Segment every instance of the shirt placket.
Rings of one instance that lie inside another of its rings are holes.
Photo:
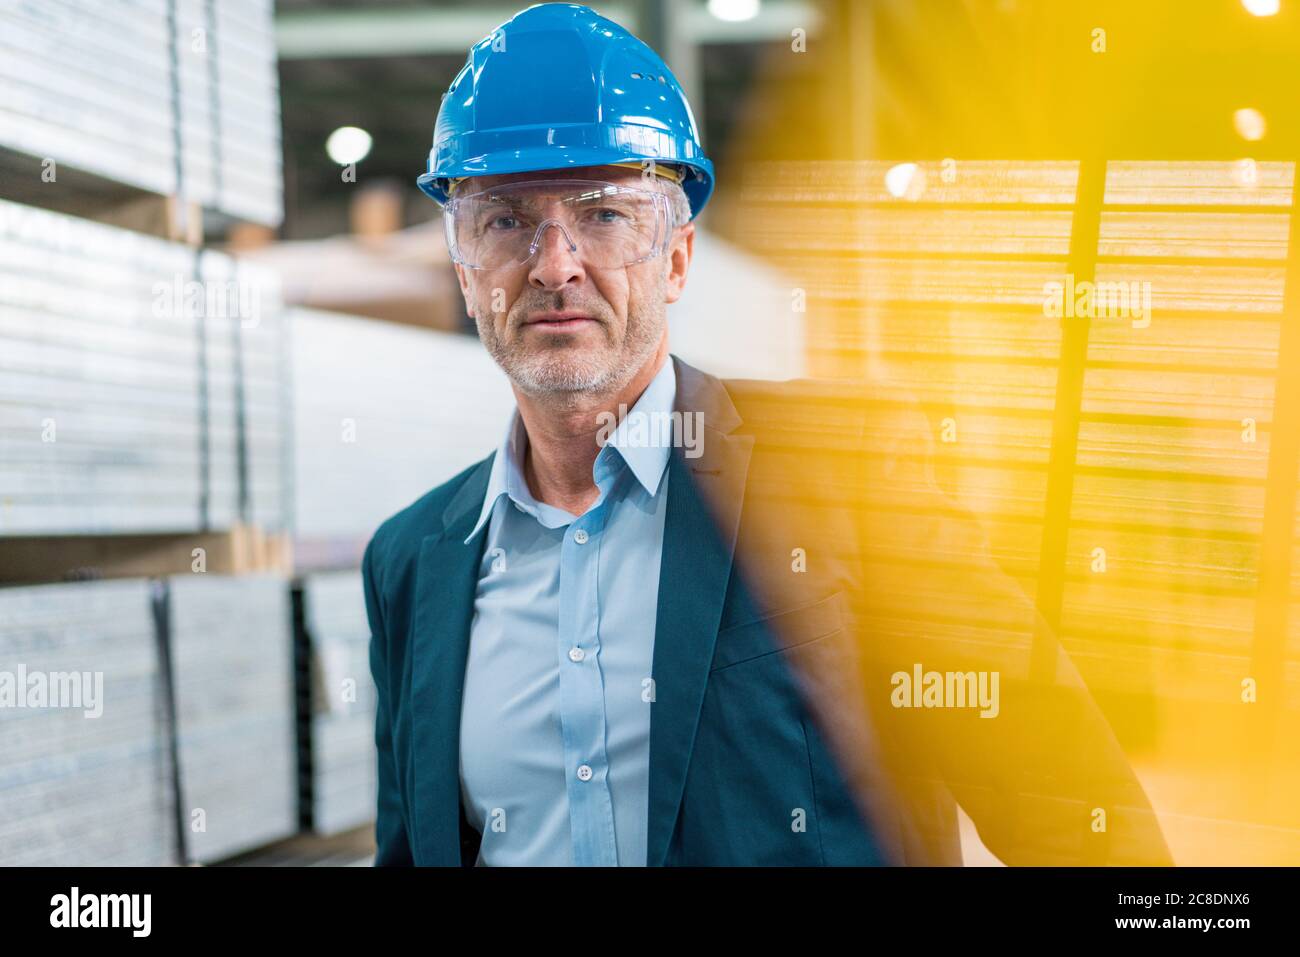
[[[600,600],[598,574],[600,549],[609,509],[609,494],[615,478],[611,448],[599,456],[593,472],[600,494],[595,505],[567,527],[561,544],[558,646],[560,682],[560,710],[574,862],[578,866],[617,866],[617,853],[606,749],[606,713],[603,677],[600,665]]]

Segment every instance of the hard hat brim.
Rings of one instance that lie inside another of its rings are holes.
[[[456,165],[454,177],[492,176],[610,165],[625,162],[641,162],[652,158],[626,154],[612,155],[608,147],[572,146],[546,146],[505,151],[463,158]],[[692,219],[705,206],[713,189],[713,166],[706,157],[689,159],[665,158],[656,162],[685,167],[688,171],[682,185],[691,207]],[[447,186],[449,176],[426,172],[415,180],[421,191],[443,206],[448,201]]]

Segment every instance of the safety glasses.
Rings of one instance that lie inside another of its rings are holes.
[[[472,269],[494,269],[525,264],[542,248],[548,226],[556,226],[566,249],[594,268],[617,268],[631,265],[659,256],[666,248],[671,230],[671,210],[668,196],[660,191],[594,180],[555,179],[505,183],[447,202],[444,215],[449,252],[456,263]]]

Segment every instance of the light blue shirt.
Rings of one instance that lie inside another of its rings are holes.
[[[653,687],[651,676],[672,431],[653,427],[669,420],[676,395],[675,370],[670,356],[600,451],[592,467],[599,498],[581,517],[534,499],[522,474],[527,437],[517,410],[496,455],[479,519],[467,543],[488,526],[475,599],[461,713],[460,782],[468,818],[482,832],[479,865],[645,865],[647,854],[649,740]]]

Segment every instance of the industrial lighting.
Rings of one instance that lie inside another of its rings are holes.
[[[1243,7],[1251,14],[1258,17],[1263,17],[1272,16],[1278,13],[1280,8],[1280,0],[1241,0]]]
[[[365,158],[370,151],[372,144],[372,136],[366,131],[354,126],[345,126],[337,129],[331,133],[326,142],[326,151],[332,161],[342,166],[348,166]]]
[[[1237,184],[1243,188],[1252,189],[1258,185],[1258,163],[1252,158],[1243,158],[1235,163],[1233,167],[1233,177]]]
[[[925,174],[916,163],[902,163],[892,167],[885,173],[885,185],[888,192],[896,198],[917,199],[924,190],[925,186]]]
[[[707,7],[710,13],[717,19],[730,22],[737,22],[746,21],[754,18],[758,15],[761,5],[760,0],[709,0]]]
[[[1253,142],[1262,139],[1266,131],[1266,121],[1261,112],[1253,108],[1243,108],[1235,111],[1233,116],[1234,126],[1237,132],[1243,139]]]

